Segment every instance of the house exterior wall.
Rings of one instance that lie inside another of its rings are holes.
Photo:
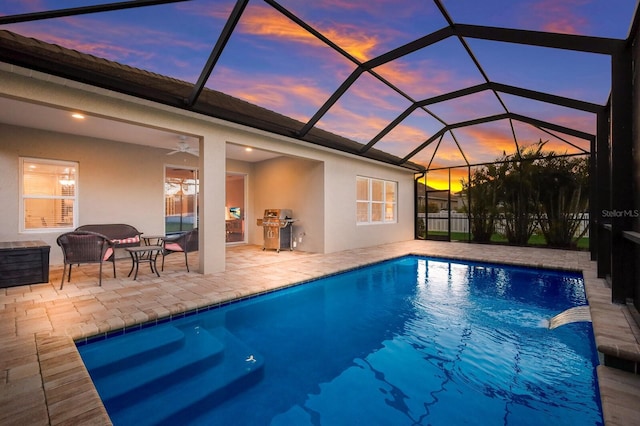
[[[61,250],[57,249],[56,238],[63,230],[47,230],[43,232],[30,232],[19,234],[19,157],[26,157],[79,162],[77,193],[78,225],[94,223],[127,223],[148,235],[164,234],[164,167],[168,159],[165,150],[136,145],[0,124],[0,166],[3,183],[0,187],[0,215],[3,219],[0,223],[0,241],[9,241],[35,239],[46,241],[51,247],[50,262],[54,264],[62,262]],[[191,156],[196,162],[184,155],[184,165],[197,166],[197,159]],[[178,160],[172,157],[170,161]]]
[[[293,236],[297,238],[296,245],[298,250],[323,253],[325,249],[324,244],[324,227],[325,223],[324,208],[324,196],[325,190],[323,178],[324,172],[324,162],[289,157],[280,157],[273,159],[255,164],[255,182],[253,189],[255,200],[255,217],[262,217],[265,209],[279,208],[292,210],[293,218],[297,220],[292,226]],[[263,231],[262,227],[257,226],[255,220],[248,225],[253,228],[251,243],[258,244],[263,244]]]
[[[326,189],[324,210],[325,218],[325,252],[332,252],[344,250],[413,239],[414,191],[413,175],[396,169],[380,167],[374,164],[365,162],[355,162],[347,157],[336,156],[332,161],[325,164],[324,184]],[[382,224],[356,225],[356,176],[362,176],[398,182],[397,208],[397,222],[392,224]]]
[[[163,232],[163,165],[172,163],[183,155],[192,167],[198,167],[200,172],[200,257],[201,273],[224,271],[225,247],[225,171],[247,173],[248,182],[247,219],[248,242],[254,244],[262,244],[262,229],[255,224],[266,208],[291,208],[299,222],[295,223],[294,234],[303,241],[297,245],[300,250],[323,253],[413,239],[413,173],[408,170],[333,151],[306,143],[156,104],[16,67],[0,66],[0,94],[131,123],[200,137],[200,157],[196,158],[181,153],[166,158],[166,150],[111,141],[106,134],[102,140],[4,125],[0,134],[0,162],[3,183],[0,187],[0,212],[5,219],[0,224],[0,240],[42,239],[52,245],[52,264],[61,262],[61,254],[55,245],[56,232],[49,234],[19,234],[18,156],[29,156],[80,162],[79,203],[80,223],[119,222],[132,224],[147,234]],[[356,221],[356,179],[358,175],[398,182],[398,221],[392,224],[357,226]],[[227,142],[284,154],[279,158],[251,164],[224,159]]]

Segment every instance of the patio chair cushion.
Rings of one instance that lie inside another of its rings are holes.
[[[138,234],[136,236],[128,238],[115,239],[111,239],[111,242],[116,245],[120,246],[124,245],[128,245],[138,243],[140,242],[140,238]]]
[[[185,250],[177,243],[165,243],[164,247],[165,249],[166,250],[178,252],[181,252]]]
[[[106,261],[110,259],[110,258],[114,253],[114,252],[113,248],[109,247],[105,252],[104,257],[103,255],[103,260]]]

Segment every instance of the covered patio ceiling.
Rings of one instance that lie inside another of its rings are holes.
[[[340,150],[419,171],[492,162],[504,153],[512,153],[539,140],[549,141],[546,148],[561,154],[588,153],[596,132],[597,115],[608,102],[612,83],[611,57],[626,41],[635,12],[636,0],[570,0],[489,0],[481,2],[385,0],[318,1],[292,0],[142,0],[111,3],[87,0],[66,0],[64,10],[56,0],[34,2],[10,1],[0,4],[0,59],[3,61]]]

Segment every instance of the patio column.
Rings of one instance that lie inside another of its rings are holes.
[[[595,165],[595,170],[590,176],[591,181],[590,212],[590,220],[595,221],[594,225],[589,231],[593,233],[590,238],[596,246],[597,276],[603,278],[610,274],[611,262],[610,244],[611,236],[610,229],[604,229],[605,223],[610,224],[610,220],[604,217],[603,212],[610,210],[610,177],[609,150],[610,128],[609,124],[610,102],[597,115],[597,134],[595,146],[595,160],[592,151],[592,159],[591,170]]]
[[[225,191],[225,172],[226,168],[225,153],[225,141],[221,133],[205,133],[200,140],[199,149],[199,179],[200,183],[199,200],[199,255],[200,273],[207,274],[225,271],[225,223],[224,219]]]
[[[632,122],[633,68],[631,50],[625,46],[615,53],[612,58],[611,122],[610,181],[610,204],[611,210],[607,213],[611,220],[611,271],[612,301],[616,303],[626,303],[627,298],[633,297],[633,279],[635,275],[633,261],[633,243],[624,238],[623,231],[632,230],[634,206]]]

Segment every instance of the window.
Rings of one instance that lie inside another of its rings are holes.
[[[21,190],[21,231],[40,231],[48,229],[76,228],[77,200],[77,177],[78,163],[26,158],[20,158],[21,176],[20,186]]]
[[[357,176],[357,224],[378,223],[396,223],[396,218],[397,204],[396,200],[397,186],[396,182]]]

